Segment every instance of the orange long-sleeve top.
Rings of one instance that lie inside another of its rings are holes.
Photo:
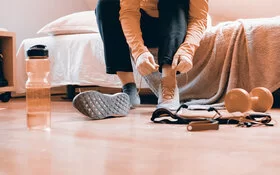
[[[158,0],[120,0],[120,7],[121,5],[120,14],[120,19],[124,34],[126,38],[128,44],[131,50],[133,58],[137,60],[138,56],[149,50],[144,44],[140,27],[140,19],[141,17],[140,8],[144,10],[148,14],[153,17],[158,17],[159,15],[157,7]],[[207,26],[208,2],[208,0],[190,0],[189,13],[189,19],[187,27],[185,41],[181,44],[180,49],[182,53],[192,59],[194,54],[196,50],[199,45],[200,41]]]

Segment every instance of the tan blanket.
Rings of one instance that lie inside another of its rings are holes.
[[[211,104],[223,102],[226,92],[234,88],[242,88],[249,91],[255,87],[261,86],[267,88],[272,92],[280,88],[280,16],[275,18],[253,19],[247,19],[230,22],[222,23],[212,28],[206,32],[194,57],[194,67],[187,75],[187,82],[183,75],[178,76],[178,80],[181,100],[189,104]],[[156,94],[160,75],[157,72],[144,78]]]

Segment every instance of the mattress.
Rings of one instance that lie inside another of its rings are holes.
[[[31,46],[38,44],[46,45],[49,51],[49,58],[51,63],[50,72],[50,79],[51,87],[56,87],[70,85],[90,86],[91,85],[104,87],[119,88],[121,87],[121,83],[117,76],[115,75],[106,74],[104,55],[103,48],[103,44],[99,33],[92,33],[88,34],[63,35],[55,36],[50,36],[34,38],[31,38],[23,40],[17,52],[16,59],[16,93],[25,93],[25,83],[27,79],[25,66],[26,52]],[[141,78],[138,72],[134,71],[135,80],[138,87],[146,88],[148,87],[144,81],[140,86]],[[133,67],[135,69],[134,64]]]

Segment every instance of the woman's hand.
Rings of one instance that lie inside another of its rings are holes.
[[[176,53],[173,58],[172,67],[172,69],[177,69],[175,70],[181,73],[185,73],[192,69],[193,65],[192,60],[192,58],[189,58],[189,55],[187,55],[183,52],[180,51],[180,48]]]
[[[155,61],[153,55],[149,52],[145,52],[141,54],[136,60],[136,67],[139,73],[143,76],[150,74],[153,72],[154,72],[158,71],[159,65],[155,63]]]

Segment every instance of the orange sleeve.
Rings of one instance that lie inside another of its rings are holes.
[[[180,48],[179,48],[182,54],[182,52],[191,59],[192,59],[199,44],[207,27],[207,23],[208,5],[208,0],[190,0],[189,19],[188,23],[186,36],[185,41],[181,44]]]
[[[140,26],[140,20],[141,16],[140,9],[140,0],[120,0],[120,20],[124,34],[126,38],[126,40],[131,50],[132,55],[135,60],[139,57],[138,56],[147,51],[148,51],[148,49],[144,44],[144,43]]]

